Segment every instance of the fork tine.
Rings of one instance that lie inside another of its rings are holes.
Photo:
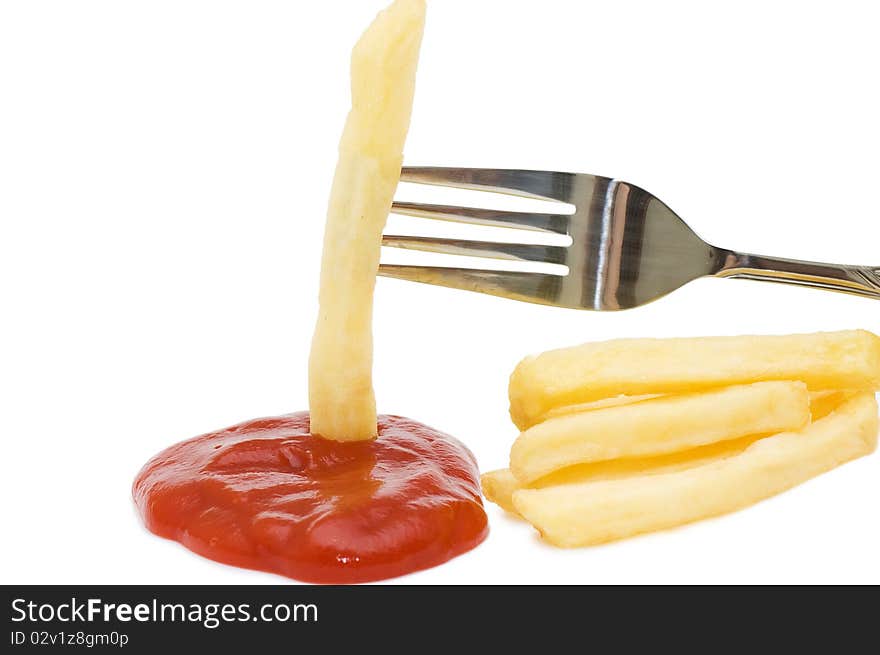
[[[561,234],[567,234],[570,216],[562,214],[518,212],[429,204],[406,202],[394,202],[391,211],[396,214],[480,225],[500,227],[510,227]]]
[[[404,182],[417,183],[505,193],[525,197],[564,202],[570,202],[577,175],[572,173],[506,169],[424,167],[403,167],[400,179]]]
[[[567,249],[564,247],[534,244],[505,243],[482,241],[429,237],[385,235],[382,242],[383,246],[404,249],[455,255],[558,264],[564,264]]]
[[[501,271],[461,268],[381,264],[378,269],[378,274],[387,277],[477,292],[512,299],[547,305],[560,305],[557,299],[564,276],[550,274],[513,271]]]

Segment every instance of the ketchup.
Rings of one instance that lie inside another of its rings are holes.
[[[196,553],[227,564],[273,572],[304,581],[322,583],[356,583],[393,577],[438,565],[479,545],[488,533],[487,518],[481,502],[476,461],[470,451],[456,439],[408,418],[384,415],[378,419],[378,437],[375,441],[337,442],[310,435],[307,411],[278,417],[258,419],[178,443],[152,458],[139,473],[133,485],[133,496],[147,528],[159,536],[174,539]]]

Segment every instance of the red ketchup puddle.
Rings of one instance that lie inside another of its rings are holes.
[[[152,458],[139,473],[133,485],[133,496],[148,529],[160,536],[176,540],[202,556],[227,564],[277,573],[299,580],[318,583],[356,583],[389,578],[438,565],[479,545],[489,532],[481,500],[476,462],[470,451],[457,440],[420,423],[402,417],[381,415],[376,441],[339,443],[311,435],[307,411],[278,417],[258,419],[178,443]]]

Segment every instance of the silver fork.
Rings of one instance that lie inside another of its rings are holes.
[[[568,274],[473,269],[469,268],[380,264],[378,273],[383,276],[479,292],[517,300],[577,309],[620,310],[640,306],[667,294],[693,280],[705,276],[728,277],[795,284],[880,299],[880,267],[835,265],[747,254],[712,246],[702,240],[662,201],[638,187],[625,182],[592,175],[544,171],[425,167],[404,167],[400,181],[495,192],[572,204],[577,208],[573,214],[514,212],[395,201],[392,213],[428,218],[569,235],[571,246],[503,243],[427,237],[385,235],[383,246],[440,253],[564,265]]]

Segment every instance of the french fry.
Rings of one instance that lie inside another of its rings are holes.
[[[810,398],[806,386],[799,382],[762,382],[685,395],[672,395],[630,404],[557,417],[536,425],[521,433],[511,449],[510,469],[519,482],[528,484],[560,469],[579,464],[626,458],[642,458],[688,450],[716,442],[799,429],[810,422]]]
[[[650,476],[687,470],[740,454],[750,445],[765,436],[752,436],[739,439],[719,442],[690,450],[653,457],[612,460],[574,466],[559,470],[529,484],[522,484],[508,468],[488,472],[482,476],[483,492],[487,499],[497,504],[510,513],[519,516],[513,504],[512,494],[519,489],[541,489],[555,486]]]
[[[513,492],[522,487],[509,469],[500,469],[481,474],[481,485],[483,493],[487,500],[496,504],[509,513],[516,514],[516,510],[513,506],[512,497]]]
[[[629,396],[621,395],[587,403],[555,407],[544,414],[535,421],[535,425],[553,418],[611,407],[617,407],[636,403],[651,399],[665,397],[672,394],[645,394],[637,396]],[[814,419],[819,418],[844,400],[846,396],[856,395],[857,391],[834,390],[827,390],[823,391],[810,391],[810,401]]]
[[[719,442],[685,451],[653,457],[612,460],[573,466],[550,474],[527,485],[521,484],[509,469],[490,471],[482,476],[483,493],[488,500],[500,506],[506,511],[520,518],[513,505],[512,492],[525,488],[538,489],[560,485],[602,481],[678,472],[718,461],[741,453],[754,442],[765,437],[760,434],[739,439]],[[824,417],[855,396],[858,392],[838,391],[810,392],[812,418],[816,421]]]
[[[802,380],[813,391],[841,389],[876,390],[880,387],[880,337],[864,330],[788,336],[759,336],[659,339],[628,339],[589,344],[548,352],[524,359],[512,373],[509,389],[511,418],[520,430],[525,430],[554,408],[591,402],[620,395],[635,396],[646,394],[690,393],[723,386],[778,380]]]
[[[553,418],[611,407],[617,407],[636,403],[651,399],[663,397],[661,394],[642,394],[644,395],[632,396],[621,395],[590,402],[556,407],[552,408],[534,421],[533,426]]]
[[[425,0],[398,0],[376,18],[354,48],[351,63],[352,106],[339,147],[339,157],[333,183],[326,222],[319,299],[320,309],[313,338],[309,366],[309,398],[312,432],[336,441],[374,439],[377,429],[376,405],[372,384],[372,303],[382,235],[400,174],[403,147],[409,125],[414,92],[415,74],[425,15]]]
[[[738,454],[677,472],[549,486],[538,489],[520,489],[512,493],[512,503],[518,514],[531,523],[549,543],[563,547],[573,547],[597,544],[646,532],[664,529],[738,510],[781,492],[852,459],[868,454],[876,448],[878,427],[877,402],[873,393],[861,393],[844,403],[825,417],[798,432],[788,432],[757,440]]]
[[[845,402],[858,395],[857,391],[838,390],[836,391],[829,391],[811,392],[811,417],[812,421],[817,421],[827,416]]]

